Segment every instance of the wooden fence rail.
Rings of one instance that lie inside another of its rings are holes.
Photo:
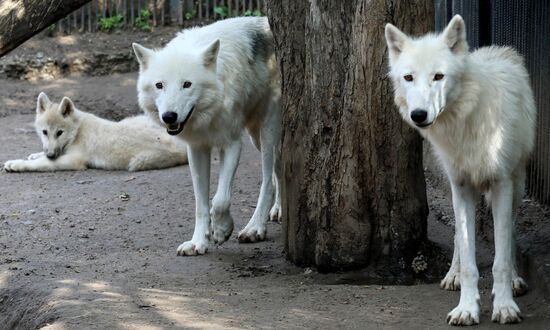
[[[235,16],[242,16],[265,15],[265,0],[94,0],[83,7],[73,12],[49,28],[53,31],[62,33],[93,32],[103,30],[129,28],[144,29],[160,26],[177,24],[181,26],[203,23]]]

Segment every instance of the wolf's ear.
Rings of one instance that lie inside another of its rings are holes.
[[[209,45],[203,53],[203,62],[204,66],[208,67],[215,66],[219,49],[220,45],[220,43],[219,39],[217,39]]]
[[[448,46],[453,53],[457,54],[464,53],[468,51],[468,46],[466,38],[466,28],[465,23],[463,19],[460,15],[455,15],[451,20],[448,25],[442,33],[442,37],[444,41]]]
[[[389,51],[390,58],[390,62],[394,62],[398,58],[404,47],[409,40],[409,37],[392,24],[388,23],[385,27],[385,36],[387,44]]]
[[[143,46],[137,43],[132,43],[132,46],[137,59],[139,63],[141,68],[145,69],[150,58],[153,55],[154,51]]]
[[[70,116],[74,111],[74,105],[72,101],[67,97],[64,97],[61,102],[59,106],[61,113],[64,117]]]
[[[51,102],[47,95],[43,92],[41,92],[38,97],[37,100],[37,110],[36,108],[37,114],[39,114],[44,113],[47,109]]]

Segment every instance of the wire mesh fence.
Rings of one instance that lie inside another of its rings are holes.
[[[104,31],[108,32],[120,29],[128,29],[149,30],[157,26],[172,25],[176,24],[181,26],[194,25],[235,16],[260,16],[265,15],[265,0],[94,0],[67,16],[50,27],[50,32],[69,33]]]

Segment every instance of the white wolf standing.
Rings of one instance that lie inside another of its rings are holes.
[[[457,307],[448,314],[447,321],[453,325],[469,325],[479,323],[479,308],[478,273],[475,257],[475,214],[476,192],[489,193],[494,219],[495,257],[493,267],[493,307],[492,320],[501,323],[512,323],[521,321],[520,311],[513,299],[513,290],[521,291],[525,289],[525,284],[515,270],[513,233],[514,219],[524,192],[526,162],[534,146],[534,137],[536,110],[527,72],[522,59],[513,49],[505,47],[486,47],[469,54],[463,18],[456,15],[441,35],[429,35],[416,39],[410,38],[391,24],[387,24],[385,34],[389,50],[390,74],[395,88],[395,100],[405,121],[418,130],[432,145],[450,181],[455,217],[455,250],[451,267],[441,286],[450,289],[456,288],[458,278],[461,290],[460,301]]]
[[[35,126],[37,133],[41,139],[44,151],[30,155],[27,160],[20,159],[7,161],[4,165],[4,169],[9,172],[72,170],[79,170],[87,168],[98,168],[110,170],[125,170],[134,171],[165,168],[187,163],[187,156],[185,143],[166,134],[164,129],[145,115],[127,118],[119,122],[114,122],[106,120],[76,109],[73,103],[67,96],[58,104],[50,101],[45,93],[40,93],[37,103]]]
[[[189,158],[196,203],[196,222],[192,239],[181,244],[177,249],[178,255],[191,255],[204,254],[207,250],[210,237],[216,243],[222,243],[229,238],[233,230],[233,220],[230,214],[230,203],[232,182],[240,157],[242,132],[246,128],[255,146],[261,150],[262,162],[262,182],[257,206],[251,220],[239,234],[239,242],[253,242],[265,239],[268,216],[275,218],[279,216],[280,208],[277,175],[275,175],[275,189],[272,178],[281,132],[280,93],[280,81],[273,51],[273,38],[266,18],[241,17],[223,20],[207,26],[185,30],[160,50],[150,50],[138,44],[133,44],[134,51],[140,64],[140,72],[137,89],[141,107],[166,125],[168,133],[179,136],[188,143]],[[219,148],[221,165],[217,190],[209,207],[210,158],[213,146]],[[274,189],[276,197],[273,204]]]

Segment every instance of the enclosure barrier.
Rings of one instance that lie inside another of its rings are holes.
[[[183,26],[208,23],[212,21],[237,16],[256,16],[265,15],[265,0],[94,0],[87,4],[50,27],[50,32],[66,33],[103,31],[108,32],[130,28],[147,31],[154,27],[177,24]]]
[[[436,16],[436,28],[441,31],[454,14],[460,14],[464,19],[467,25],[467,36],[469,45],[473,49],[491,44],[512,46],[524,56],[529,73],[538,111],[535,149],[528,166],[527,179],[527,194],[545,204],[550,204],[550,61],[548,57],[550,53],[550,0],[521,0],[513,1],[483,0],[435,0]]]

